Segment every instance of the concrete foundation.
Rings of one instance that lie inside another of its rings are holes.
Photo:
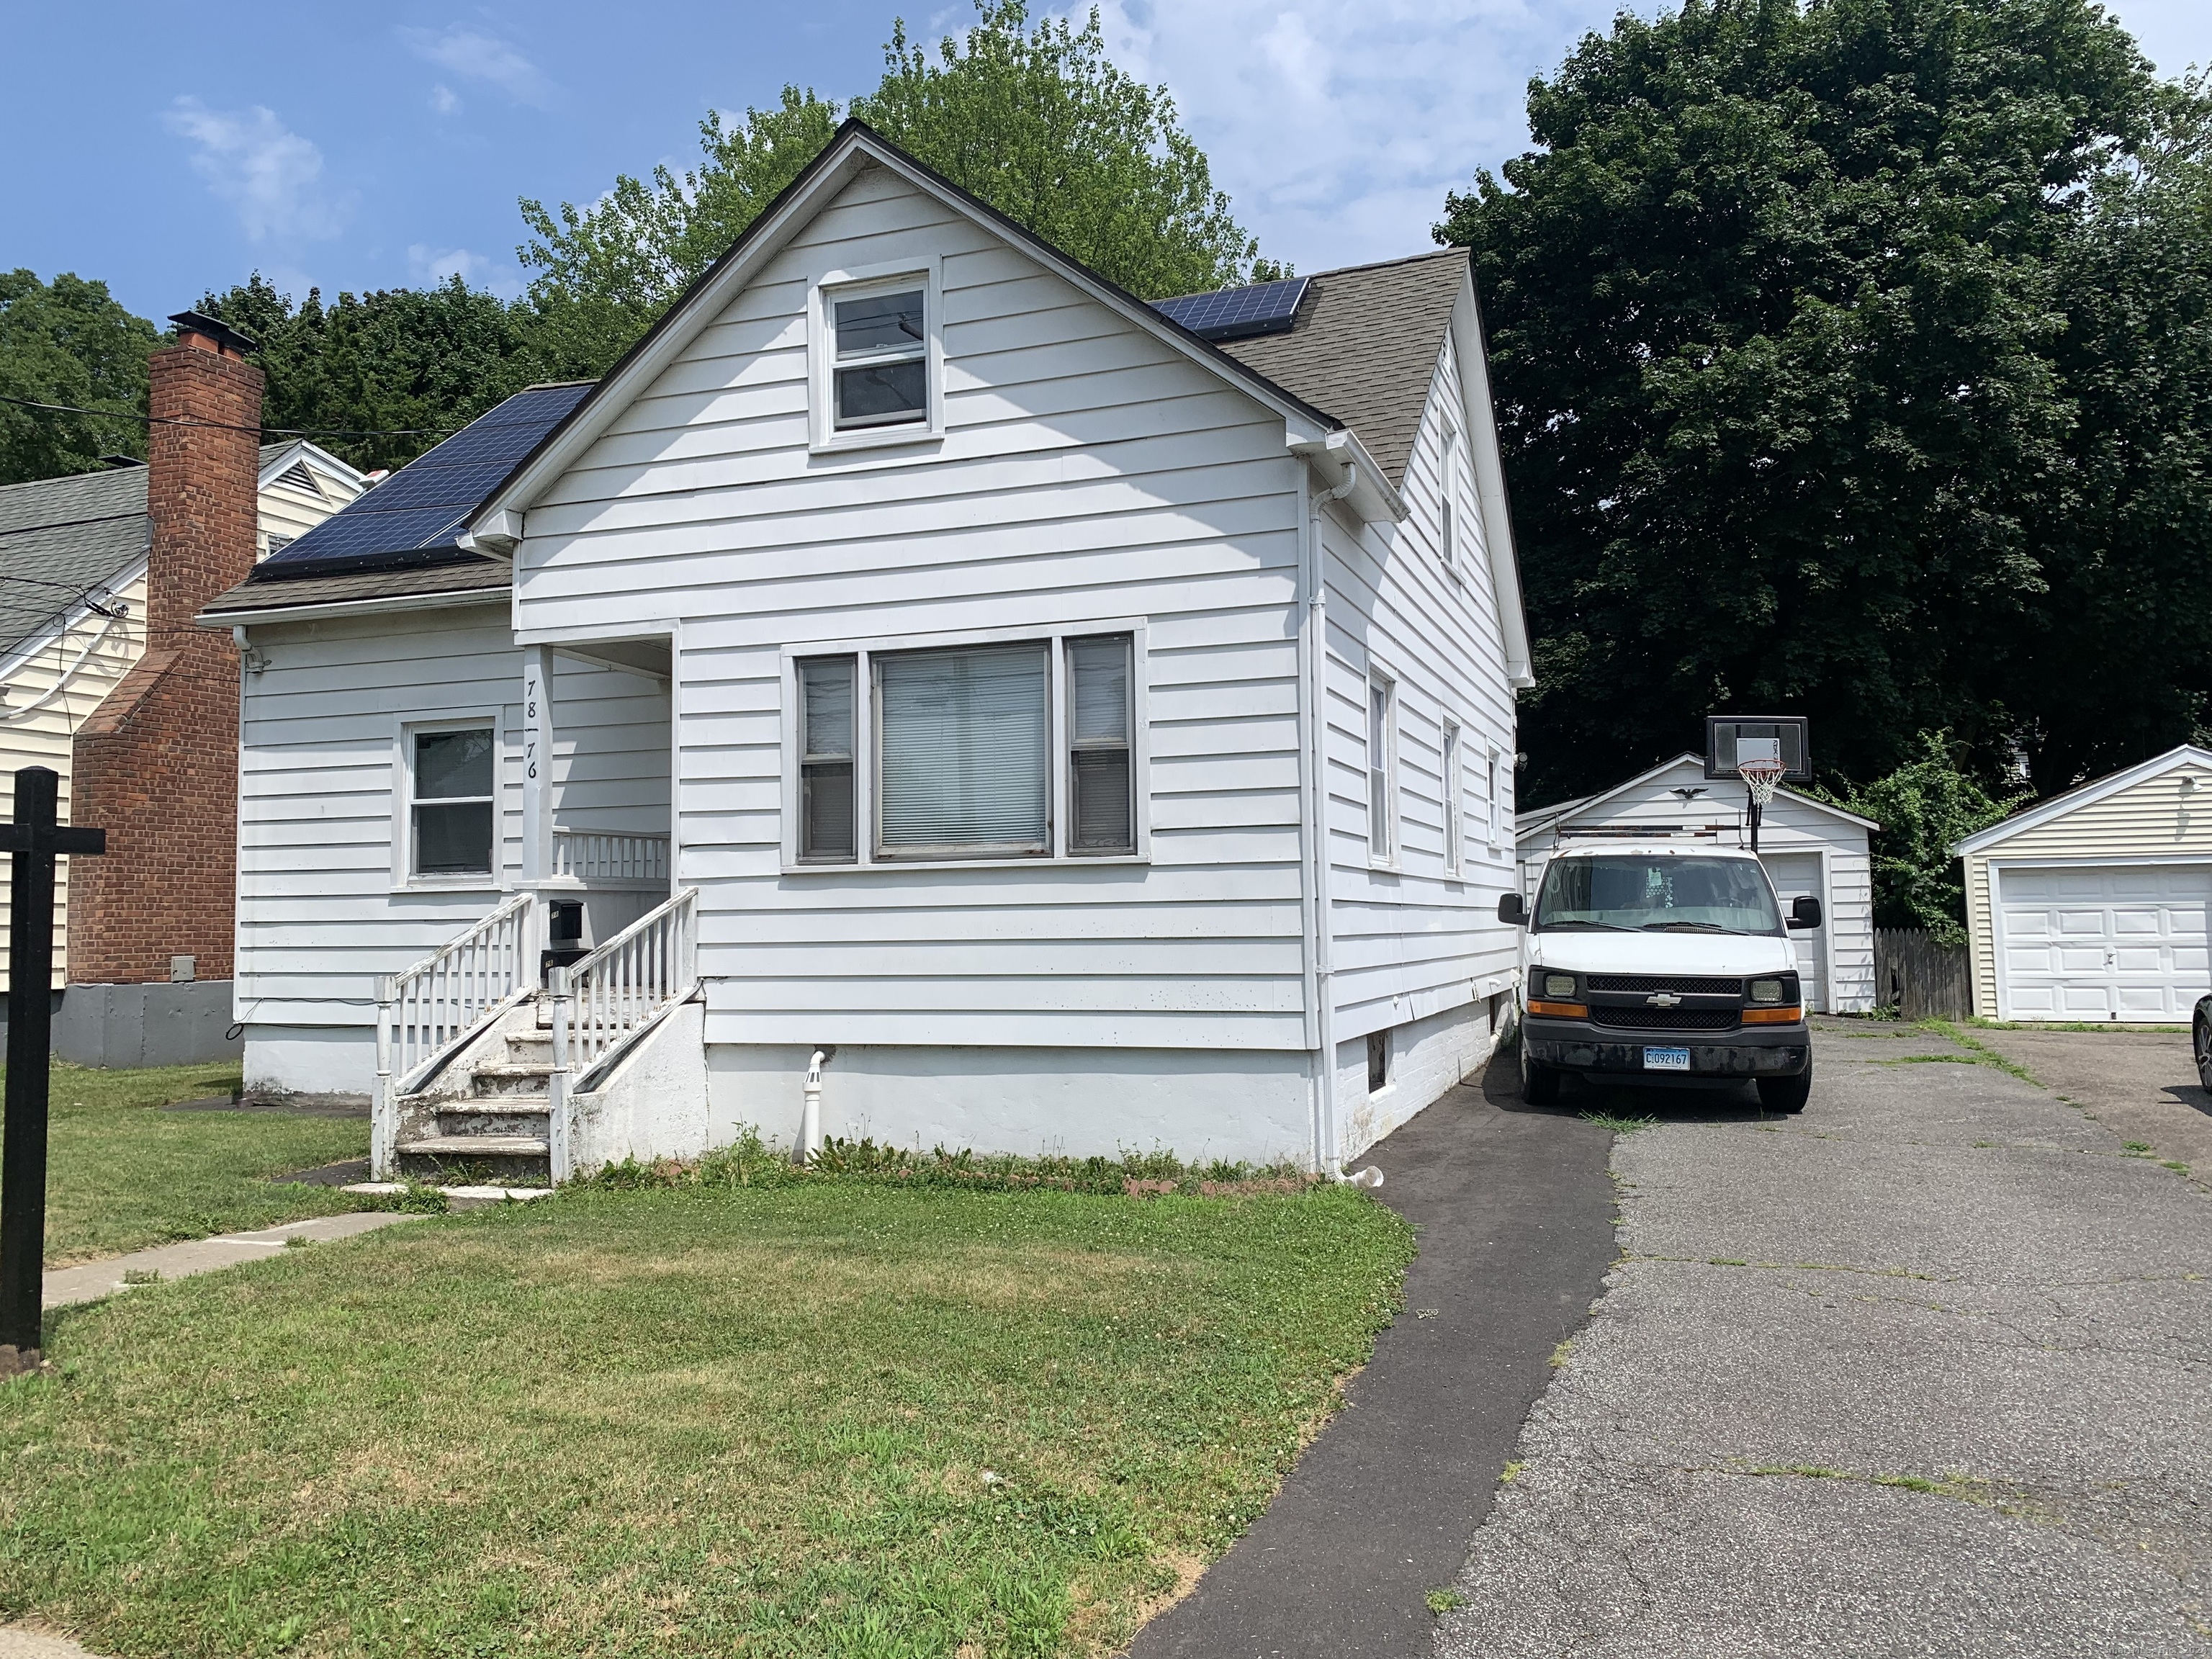
[[[53,1026],[52,1051],[58,1059],[103,1069],[198,1064],[238,1059],[243,1053],[243,1038],[228,1036],[233,1023],[232,981],[202,981],[181,983],[70,984],[63,994]]]

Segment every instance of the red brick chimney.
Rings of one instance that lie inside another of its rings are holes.
[[[179,343],[151,355],[148,484],[149,529],[146,652],[75,736],[70,818],[107,830],[106,856],[70,861],[68,898],[68,980],[74,984],[126,984],[170,981],[173,957],[192,957],[191,978],[227,981],[233,975],[238,772],[239,667],[232,640],[192,623],[204,603],[246,577],[255,562],[262,371],[242,358],[252,342],[215,319],[188,312],[174,317]]]

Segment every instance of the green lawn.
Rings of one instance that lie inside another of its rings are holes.
[[[823,1178],[767,1188],[569,1188],[548,1200],[420,1221],[58,1316],[48,1330],[57,1373],[0,1385],[0,1619],[39,1614],[115,1655],[536,1655],[1021,1656],[1108,1651],[1260,1511],[1394,1307],[1412,1236],[1394,1214],[1353,1190],[1222,1199],[911,1188]]]
[[[330,1188],[270,1184],[265,1177],[368,1155],[368,1121],[314,1118],[270,1113],[161,1111],[166,1103],[231,1093],[240,1083],[240,1067],[222,1065],[107,1071],[55,1062],[52,1070],[46,1261],[54,1267],[178,1240],[365,1207],[376,1202]]]

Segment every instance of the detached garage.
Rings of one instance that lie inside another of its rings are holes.
[[[2212,987],[2212,753],[2186,745],[2034,805],[1955,845],[1964,867],[1976,1012],[2004,1020],[2186,1024],[2195,1000]]]
[[[1822,928],[1792,933],[1808,1007],[1820,1012],[1863,1012],[1874,1006],[1875,974],[1869,832],[1880,826],[1843,809],[1784,787],[1763,814],[1759,856],[1785,911],[1799,894],[1820,897],[1826,915]],[[1553,849],[1564,842],[1598,836],[1711,836],[1717,844],[1736,849],[1749,846],[1745,793],[1740,783],[1707,780],[1700,757],[1686,753],[1598,794],[1520,814],[1516,823],[1525,893],[1533,896]]]

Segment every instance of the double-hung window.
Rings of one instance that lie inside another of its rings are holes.
[[[1439,555],[1444,568],[1455,576],[1460,575],[1458,494],[1460,457],[1459,438],[1455,431],[1446,429],[1443,448],[1440,487],[1440,516]]]
[[[1443,805],[1443,865],[1447,874],[1458,874],[1462,869],[1463,852],[1462,753],[1461,729],[1456,723],[1447,720],[1443,726],[1440,790]]]
[[[1137,849],[1133,637],[1125,634],[803,657],[795,663],[796,818],[793,850],[800,865],[1132,855]]]
[[[411,795],[409,810],[410,850],[409,873],[414,877],[441,878],[489,875],[494,869],[496,733],[494,727],[415,731],[409,734]]]
[[[861,291],[830,290],[824,294],[830,337],[830,388],[835,430],[841,432],[927,422],[929,416],[929,361],[926,285],[872,286]]]
[[[1369,775],[1369,837],[1370,861],[1382,865],[1389,862],[1395,855],[1395,803],[1392,799],[1392,751],[1395,727],[1395,683],[1371,672],[1368,682],[1368,724],[1367,763]]]

